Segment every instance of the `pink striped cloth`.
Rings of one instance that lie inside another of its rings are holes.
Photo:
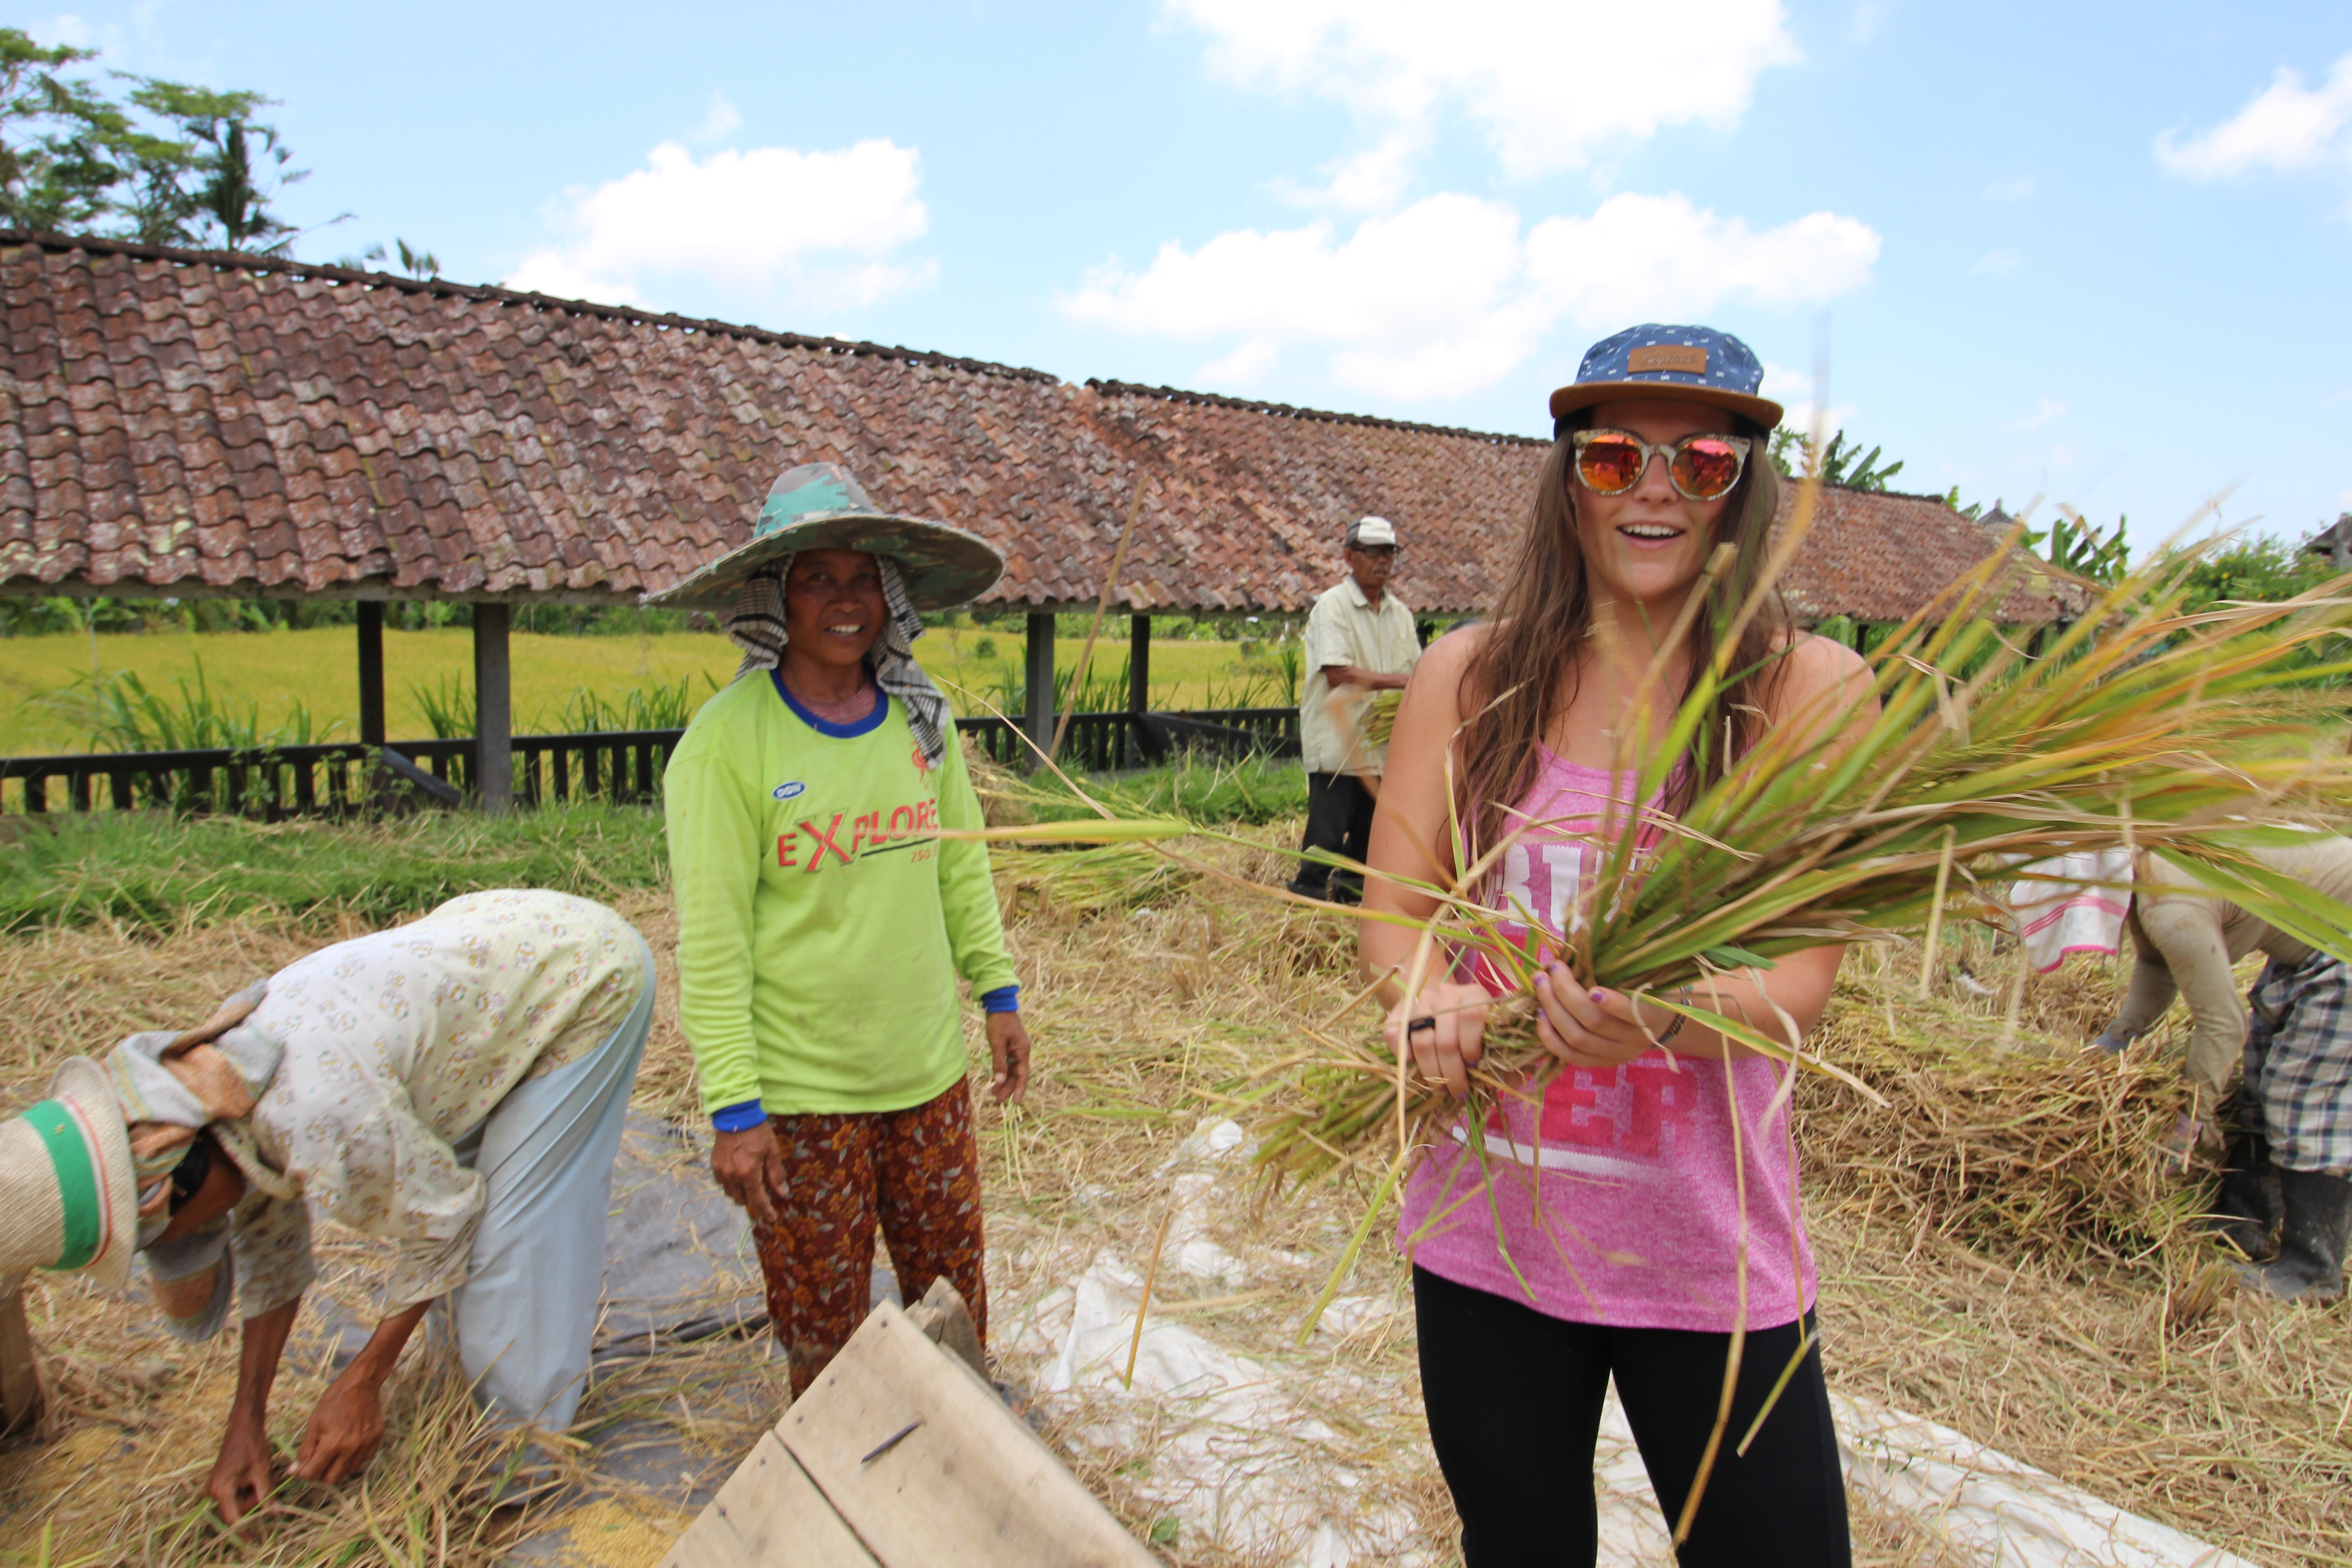
[[[1413,1262],[1447,1279],[1528,1303],[1548,1315],[1574,1321],[1718,1332],[1785,1324],[1802,1315],[1814,1298],[1815,1272],[1799,1207],[1786,1083],[1790,1069],[1762,1057],[1712,1063],[1654,1051],[1610,1071],[1564,1070],[1526,1100],[1496,1109],[1483,1126],[1484,1170],[1465,1126],[1417,1158],[1405,1184],[1398,1242]],[[1490,907],[1532,915],[1542,936],[1559,939],[1582,918],[1580,895],[1593,877],[1597,839],[1610,839],[1603,818],[1622,812],[1633,784],[1544,752],[1544,767],[1522,808],[1535,824],[1509,851],[1486,897]],[[1506,921],[1506,932],[1524,942],[1527,927]]]
[[[2088,952],[2114,955],[2118,952],[2128,904],[2132,874],[2129,852],[2120,846],[2105,849],[2075,851],[2024,867],[2031,875],[2011,884],[2009,904],[2027,955],[2037,972],[2047,973],[2058,967],[2069,953]]]

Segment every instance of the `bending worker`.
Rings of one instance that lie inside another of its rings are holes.
[[[102,1072],[80,1058],[66,1063],[47,1100],[0,1135],[0,1201],[13,1215],[45,1215],[5,1247],[0,1277],[31,1266],[88,1268],[102,1286],[120,1286],[138,1249],[169,1332],[188,1342],[210,1339],[236,1303],[244,1337],[237,1384],[207,1489],[231,1525],[268,1499],[278,1484],[267,1421],[268,1391],[314,1268],[310,1240],[310,1205],[352,1229],[397,1244],[381,1323],[310,1414],[292,1475],[331,1484],[364,1468],[384,1433],[381,1389],[429,1305],[446,1300],[461,1363],[497,1422],[552,1429],[569,1426],[585,1385],[597,1308],[612,1170],[655,999],[654,963],[643,938],[614,910],[556,892],[502,890],[459,897],[412,923],[319,950],[235,996],[196,1030],[135,1034],[111,1052]]]
[[[984,1344],[987,1321],[980,1170],[957,977],[983,1006],[997,1101],[1018,1100],[1028,1079],[1029,1048],[983,842],[937,839],[931,830],[978,828],[982,818],[945,700],[910,657],[921,610],[969,603],[1001,575],[1002,560],[985,542],[944,525],[877,511],[844,468],[814,463],[788,470],[773,485],[749,543],[707,566],[654,602],[732,604],[728,633],[746,652],[734,681],[702,706],[667,765],[664,792],[680,934],[681,1017],[716,1133],[711,1169],[719,1186],[751,1215],[775,1334],[787,1353],[794,1394],[803,1393],[867,1314],[877,1224],[906,1301],[944,1277],[964,1299]]]
[[[1369,740],[1364,728],[1372,692],[1402,689],[1422,652],[1411,610],[1388,589],[1399,547],[1392,524],[1385,519],[1368,515],[1348,528],[1342,552],[1350,575],[1318,596],[1302,631],[1307,671],[1300,704],[1301,751],[1309,781],[1302,862],[1288,889],[1301,896],[1356,904],[1361,898],[1361,873],[1334,867],[1323,857],[1339,856],[1360,866],[1369,854],[1375,798],[1388,748]]]
[[[2186,998],[2194,1027],[2184,1070],[2197,1095],[2199,1118],[2212,1117],[2224,1100],[2233,1068],[2243,1065],[2234,1105],[2224,1116],[2223,1175],[2216,1205],[2220,1232],[2250,1259],[2241,1271],[2248,1284],[2277,1298],[2330,1300],[2342,1297],[2347,1241],[2352,1239],[2352,1005],[2346,965],[2220,898],[2179,889],[2182,875],[2143,853],[2135,868],[2131,930],[2136,959],[2124,1006],[2098,1044],[2116,1051],[2158,1024],[2178,992]],[[2343,903],[2352,903],[2352,839],[2314,833],[2307,843],[2252,849],[2255,861]],[[2231,964],[2257,950],[2269,960],[2244,1005],[2237,997]]]

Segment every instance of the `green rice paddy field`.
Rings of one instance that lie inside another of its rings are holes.
[[[341,721],[330,739],[356,734],[357,687],[354,629],[344,626],[263,632],[61,635],[0,638],[0,755],[80,752],[89,745],[88,724],[77,721],[69,694],[99,672],[130,671],[168,704],[179,704],[179,679],[194,685],[199,665],[215,700],[257,704],[263,731],[278,727],[297,703],[305,704],[317,728]],[[706,633],[572,637],[516,633],[512,640],[515,722],[519,733],[549,732],[580,688],[613,703],[633,689],[687,682],[697,703],[733,674],[739,653],[722,636]],[[1151,657],[1153,705],[1166,709],[1281,702],[1279,668],[1263,658],[1245,659],[1237,642],[1154,641]],[[387,726],[393,739],[427,738],[433,733],[413,689],[471,679],[471,633],[464,628],[385,632]],[[957,691],[950,681],[996,701],[1001,685],[1017,682],[1025,641],[1017,622],[1006,627],[944,627],[929,631],[918,646],[919,658],[963,713],[986,711],[975,698]],[[1127,658],[1126,619],[1115,616],[1096,647],[1090,688],[1121,676]],[[1056,645],[1059,668],[1076,668],[1083,639],[1065,637]]]

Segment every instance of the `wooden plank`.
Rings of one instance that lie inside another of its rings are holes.
[[[662,1568],[876,1568],[876,1561],[809,1479],[772,1431],[769,1431],[664,1560]]]
[[[924,1568],[950,1563],[963,1568],[1156,1568],[1156,1563],[974,1373],[930,1342],[895,1305],[877,1306],[807,1394],[788,1410],[775,1431],[820,1490],[886,1568]]]
[[[42,1392],[20,1291],[11,1287],[0,1300],[0,1435],[18,1429],[39,1416],[42,1405]]]

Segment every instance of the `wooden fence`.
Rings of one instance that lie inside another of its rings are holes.
[[[454,805],[472,794],[477,746],[471,738],[395,742],[383,750],[359,742],[284,746],[255,751],[223,750],[0,758],[0,814],[143,808],[241,815],[268,819],[342,815],[379,808],[402,793]],[[1145,714],[1101,713],[1073,715],[1060,761],[1090,773],[1134,768],[1189,749],[1221,755],[1297,755],[1297,710],[1281,707]],[[683,731],[659,730],[513,737],[514,800],[523,805],[590,798],[639,804],[658,798],[661,774]],[[983,716],[956,721],[983,753],[1003,765],[1019,766],[1030,753],[1007,720]]]

